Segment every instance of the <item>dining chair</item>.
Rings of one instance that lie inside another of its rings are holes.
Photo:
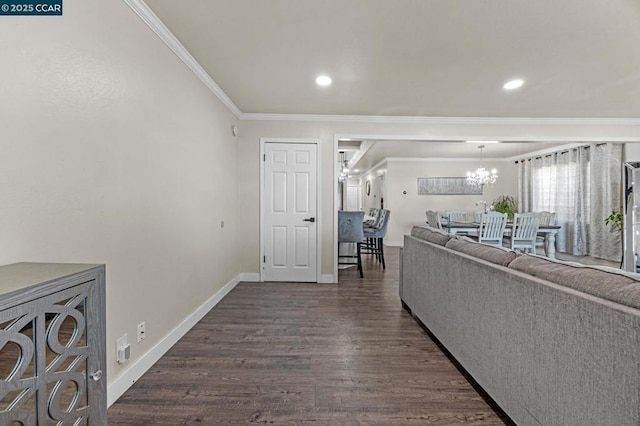
[[[482,213],[478,235],[478,240],[480,243],[497,246],[502,246],[502,244],[507,222],[507,213],[492,212]]]
[[[515,213],[511,233],[510,244],[510,248],[514,250],[529,252],[535,254],[536,244],[536,240],[540,219],[540,215],[537,213]]]
[[[466,211],[462,210],[446,210],[445,213],[445,218],[446,216],[448,222],[466,222],[467,220],[467,215]],[[458,232],[458,235],[468,235],[468,233],[466,232]]]
[[[366,240],[366,244],[364,247],[364,252],[366,253],[375,255],[377,260],[382,263],[383,269],[386,269],[384,256],[383,239],[386,235],[388,225],[390,217],[390,210],[382,209],[381,208],[380,215],[382,219],[376,228],[364,228],[364,236]]]
[[[361,278],[363,278],[363,271],[361,257],[361,249],[364,238],[363,224],[364,212],[362,211],[338,211],[338,264],[353,264],[353,262],[340,262],[340,258],[356,258],[358,270]],[[340,255],[340,243],[352,243],[356,244],[356,255]]]
[[[552,226],[556,224],[556,213],[548,211],[542,211],[538,213],[540,218],[539,225],[542,226]],[[538,235],[536,239],[536,247],[541,247],[545,248],[545,244],[546,238],[544,235]]]
[[[555,225],[556,216],[556,212],[542,211],[537,213],[539,216],[539,224],[542,225]]]
[[[447,216],[451,222],[465,222],[467,219],[467,215],[466,211],[462,210],[446,210],[445,212],[445,216]]]
[[[427,210],[426,213],[427,223],[428,221],[429,226],[442,230],[442,225],[439,212],[431,210]]]

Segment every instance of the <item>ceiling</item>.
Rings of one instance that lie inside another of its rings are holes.
[[[350,115],[467,117],[639,118],[640,111],[640,0],[393,0],[145,0],[147,4],[243,113],[325,114]],[[525,79],[524,87],[514,91],[505,91],[501,85],[513,78]],[[321,73],[333,77],[333,85],[324,88],[317,86],[313,80]]]
[[[454,158],[458,161],[467,158],[479,160],[481,154],[477,144],[471,144],[460,141],[440,141],[392,140],[367,141],[359,146],[357,141],[339,142],[339,150],[346,151],[346,158],[350,161],[349,165],[352,175],[359,175],[368,171],[386,158]],[[497,144],[485,144],[482,155],[484,159],[505,159],[522,156],[551,148],[558,148],[567,143],[552,143],[526,142],[505,142]],[[361,147],[366,150],[360,158],[354,157]]]

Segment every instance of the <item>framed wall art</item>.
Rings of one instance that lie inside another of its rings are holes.
[[[483,186],[478,186],[470,185],[467,181],[466,177],[430,177],[426,178],[418,178],[418,195],[482,195],[483,191]]]

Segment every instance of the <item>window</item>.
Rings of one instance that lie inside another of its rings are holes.
[[[606,143],[581,146],[543,156],[518,161],[519,176],[518,193],[520,211],[548,211],[556,213],[556,224],[561,226],[556,240],[557,252],[565,252],[575,255],[588,255],[613,260],[619,260],[620,252],[620,236],[612,232],[604,223],[604,218],[620,207],[622,154],[622,145]]]
[[[533,159],[531,174],[532,178],[532,211],[548,211],[557,213],[556,219],[559,223],[576,221],[578,214],[587,225],[590,221],[590,199],[588,195],[591,191],[590,184],[590,164],[588,160],[583,164],[584,170],[580,173],[577,162],[570,161],[566,162],[554,163],[552,158]]]

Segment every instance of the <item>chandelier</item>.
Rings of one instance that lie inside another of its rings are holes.
[[[480,166],[475,172],[467,171],[467,183],[475,187],[482,187],[486,184],[493,184],[498,178],[497,169],[493,169],[489,171],[482,167],[482,149],[486,146],[482,145],[477,145],[480,150]]]
[[[349,162],[346,156],[346,152],[342,151],[339,151],[339,157],[338,163],[340,166],[340,173],[338,179],[339,182],[343,182],[348,178],[349,168],[348,169]]]

